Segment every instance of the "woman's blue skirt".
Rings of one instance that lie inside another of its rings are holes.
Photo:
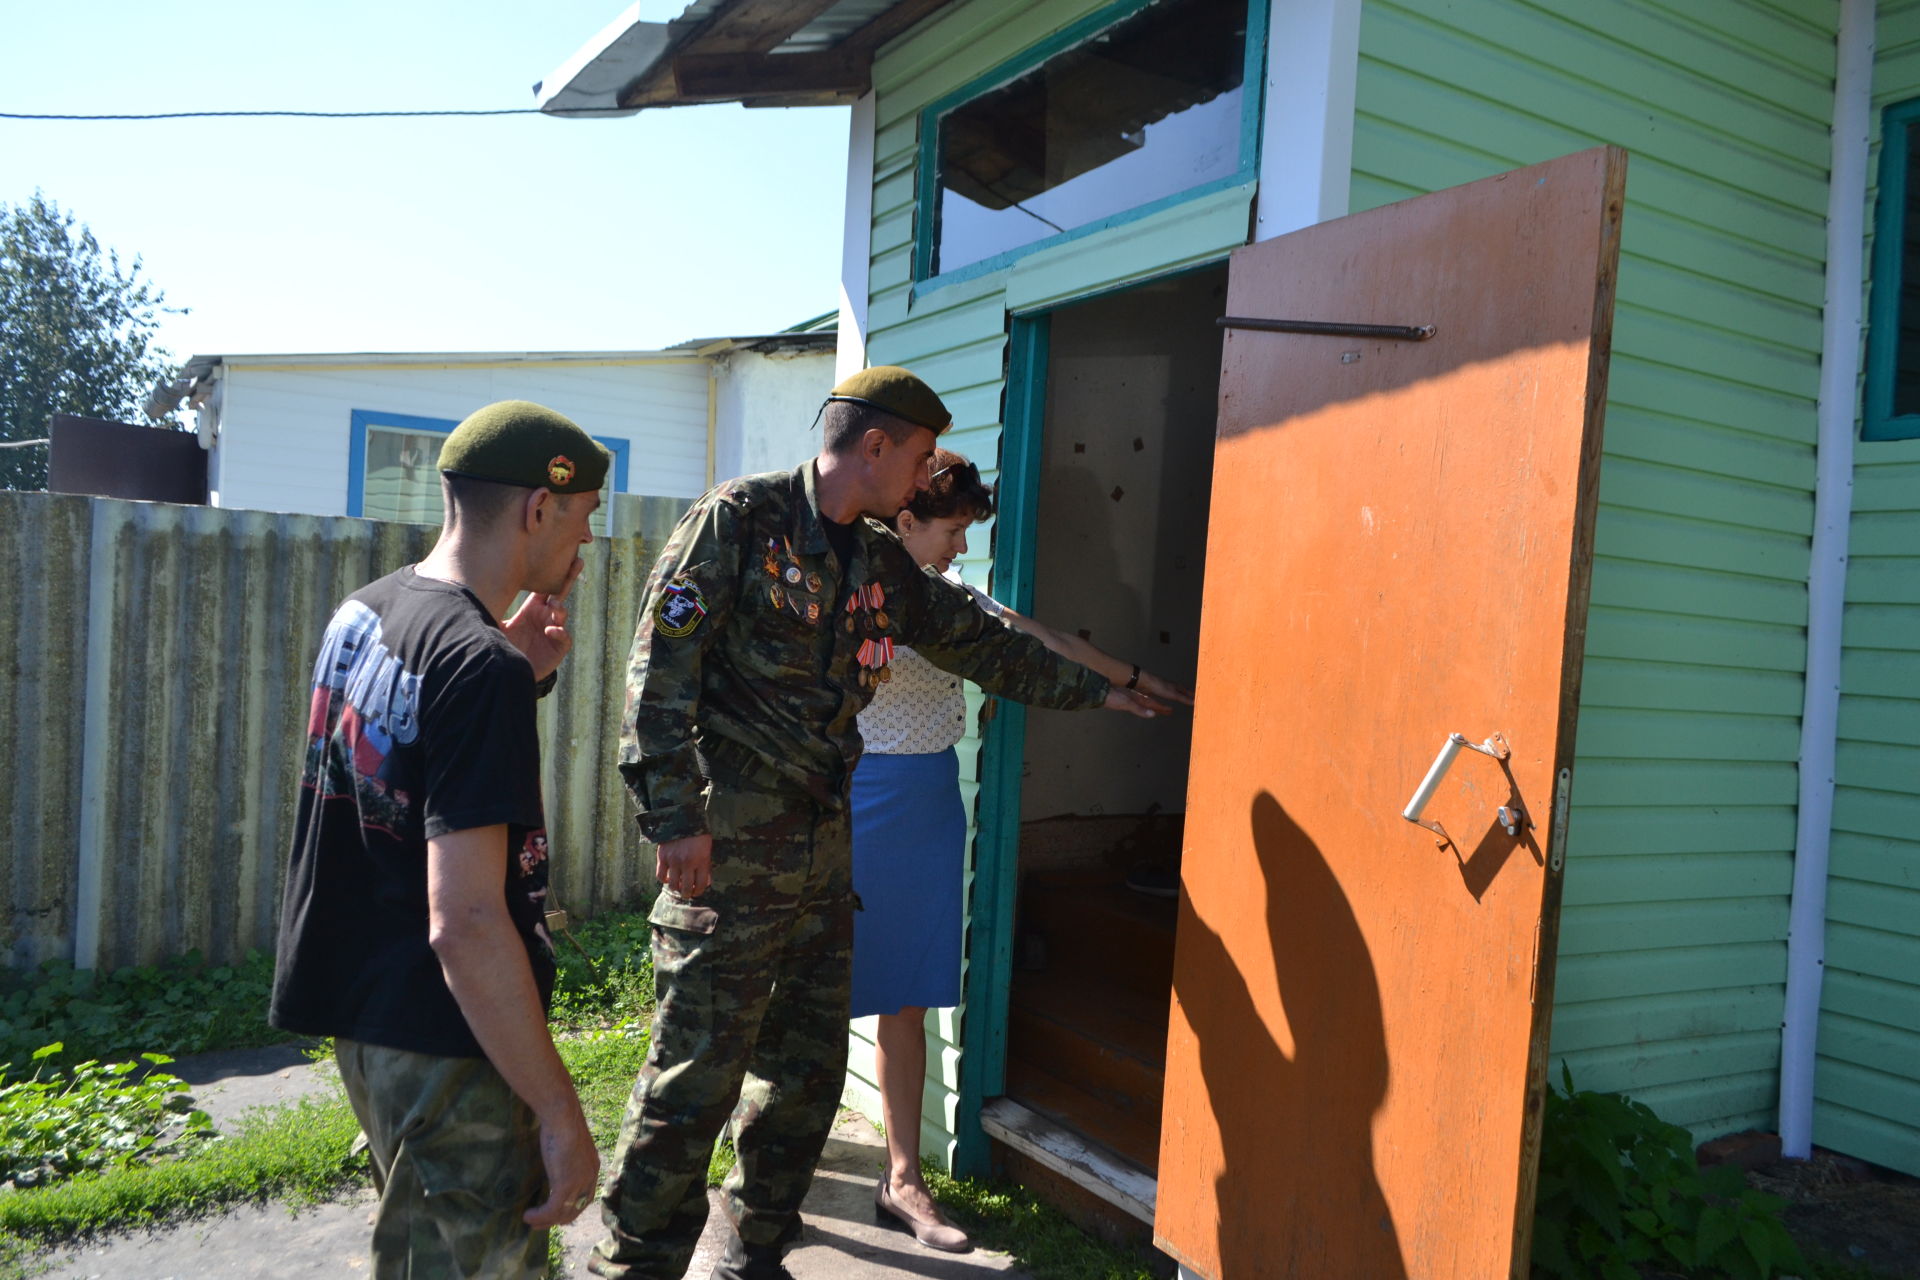
[[[864,909],[856,913],[852,993],[852,1016],[896,1013],[905,1006],[944,1007],[959,1003],[966,817],[959,788],[957,754],[951,747],[938,753],[904,755],[866,754],[856,767],[851,790],[854,887]]]

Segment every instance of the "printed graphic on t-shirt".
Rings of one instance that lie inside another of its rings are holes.
[[[546,901],[549,895],[548,882],[548,838],[544,829],[527,832],[517,856],[517,873],[528,899],[541,913],[533,930],[551,952],[555,947],[545,923]]]
[[[413,743],[419,732],[420,681],[382,641],[380,616],[364,604],[350,599],[338,609],[328,626],[312,676],[308,748],[302,782],[328,799],[351,798],[358,800],[363,826],[399,835],[411,811],[413,798],[391,767],[395,748]]]

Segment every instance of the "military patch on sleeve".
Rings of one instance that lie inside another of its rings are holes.
[[[696,630],[707,614],[707,605],[697,584],[683,575],[669,582],[662,592],[656,611],[656,626],[660,633],[672,638],[683,638]]]

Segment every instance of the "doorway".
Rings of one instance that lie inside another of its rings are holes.
[[[1158,720],[1026,709],[1021,743],[1014,929],[1006,1022],[1005,1096],[1120,1167],[1151,1181],[1157,1159],[1191,725],[1186,709]],[[1002,487],[1031,506],[1001,518],[1030,521],[1031,615],[1061,630],[1076,631],[1110,654],[1190,689],[1195,672],[1218,391],[1227,270],[1222,263],[1054,310],[1046,318],[1044,395],[1011,466],[1028,465],[1032,474]]]

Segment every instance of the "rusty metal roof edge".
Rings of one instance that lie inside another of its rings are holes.
[[[579,48],[572,56],[532,87],[538,110],[556,116],[621,116],[635,114],[639,108],[623,108],[619,103],[626,90],[650,72],[692,29],[685,20],[700,5],[696,4],[668,23],[641,21],[638,0]]]
[[[557,116],[613,116],[634,114],[646,108],[622,106],[627,96],[727,10],[737,0],[694,0],[675,18],[663,23],[641,21],[637,1],[533,88],[538,110]],[[891,9],[899,0],[842,0],[799,28],[771,52],[775,55],[825,52]],[[783,95],[775,95],[766,105],[786,105]]]

